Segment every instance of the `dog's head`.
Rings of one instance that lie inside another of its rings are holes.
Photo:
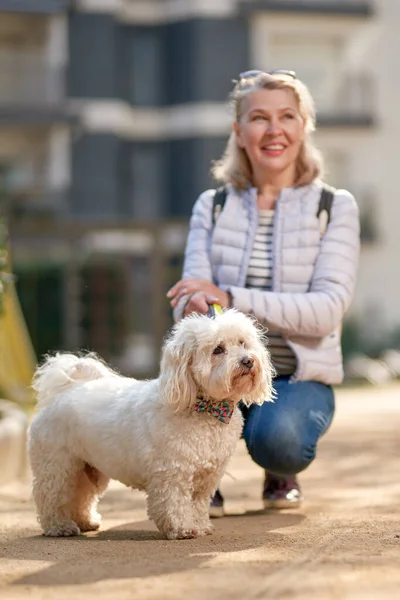
[[[272,400],[272,383],[273,369],[262,331],[251,318],[231,308],[212,319],[202,315],[192,314],[175,325],[163,348],[160,376],[160,394],[163,402],[172,406],[177,410],[182,410],[194,404],[199,396],[216,400],[228,400],[236,403],[242,400],[246,405],[257,404]]]

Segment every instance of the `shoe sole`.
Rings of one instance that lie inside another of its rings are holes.
[[[209,510],[209,514],[210,518],[220,518],[225,516],[224,508],[222,506],[220,507],[210,507]]]
[[[279,500],[264,500],[264,509],[273,509],[277,510],[286,509],[295,509],[300,508],[302,504],[302,500],[298,500],[292,501],[284,499]]]

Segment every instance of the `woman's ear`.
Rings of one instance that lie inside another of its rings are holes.
[[[244,147],[243,141],[242,140],[241,129],[240,124],[236,121],[234,121],[232,126],[233,128],[234,134],[235,132],[236,141],[239,147],[243,149]]]
[[[307,126],[307,122],[306,118],[302,117],[301,118],[301,129],[299,139],[300,137],[300,141],[304,143],[304,141],[306,137]]]

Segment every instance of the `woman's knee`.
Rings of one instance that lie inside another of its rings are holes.
[[[289,475],[298,473],[308,467],[315,457],[315,446],[307,445],[297,432],[286,428],[272,434],[265,431],[261,431],[255,432],[251,439],[246,439],[247,446],[251,457],[257,464],[268,471],[282,475]]]
[[[313,382],[300,382],[289,387],[289,383],[281,386],[276,404],[253,407],[249,410],[245,423],[244,436],[250,454],[254,461],[265,469],[278,474],[295,474],[308,467],[315,457],[318,440],[328,427],[332,419],[334,411],[334,399],[332,391],[329,387]]]

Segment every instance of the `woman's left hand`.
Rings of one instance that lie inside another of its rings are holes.
[[[211,282],[209,280],[197,278],[191,279],[184,279],[177,282],[167,293],[167,297],[171,299],[170,303],[172,307],[175,307],[181,298],[186,295],[190,295],[200,291],[204,292],[207,296],[207,302],[210,304],[216,303],[225,308],[229,306],[230,302],[229,295]]]

